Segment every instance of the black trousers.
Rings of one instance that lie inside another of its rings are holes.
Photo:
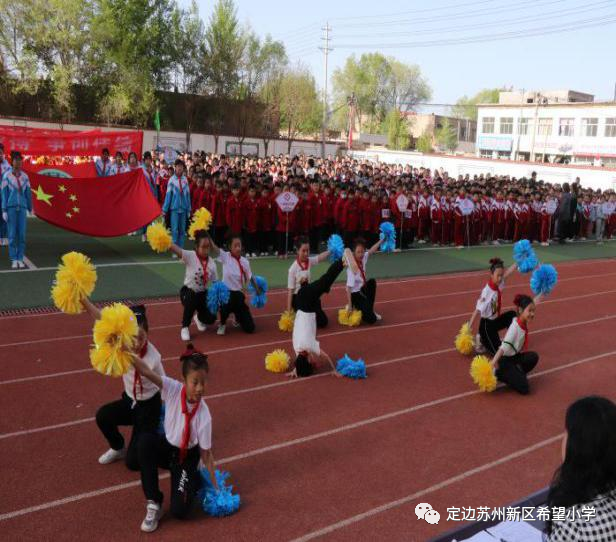
[[[133,401],[124,392],[121,399],[100,407],[96,414],[96,421],[99,428],[109,443],[110,447],[115,450],[121,450],[124,446],[124,439],[117,426],[133,426],[131,437],[125,458],[126,466],[131,470],[140,470],[142,481],[157,476],[157,469],[152,467],[148,455],[152,453],[147,444],[149,437],[156,438],[160,419],[161,399],[159,392],[146,401],[137,401],[133,409]],[[156,500],[156,495],[148,491],[146,486],[142,484],[146,499]]]
[[[158,467],[170,470],[170,511],[173,516],[179,519],[185,518],[190,511],[195,496],[201,485],[200,474],[198,470],[200,454],[198,445],[187,450],[184,462],[180,464],[179,459],[179,449],[171,445],[164,436],[153,434],[144,434],[141,438],[141,447],[145,452],[141,460],[148,467],[142,470],[142,485],[147,499],[152,500],[160,504],[163,500],[163,494],[159,488]]]
[[[493,355],[497,352],[501,345],[501,340],[498,332],[503,329],[507,329],[511,324],[513,320],[516,316],[516,312],[512,310],[504,313],[493,320],[481,318],[479,326],[479,332],[483,346]]]
[[[180,299],[183,306],[182,327],[189,327],[194,314],[196,311],[198,319],[201,323],[211,325],[216,321],[216,315],[212,315],[207,308],[207,290],[200,292],[196,292],[185,286],[183,286],[180,291]]]
[[[309,235],[310,253],[314,254],[318,253],[320,240],[321,240],[321,228],[317,226],[310,229]]]
[[[221,324],[225,325],[229,315],[234,314],[237,321],[243,331],[247,333],[253,333],[255,330],[255,324],[252,315],[248,306],[246,303],[244,294],[240,291],[231,291],[230,294],[229,302],[221,307]]]
[[[316,317],[317,328],[321,329],[327,327],[328,323],[328,317],[324,312],[321,305],[321,301],[319,297],[316,303],[317,306],[315,311]],[[292,307],[295,311],[299,310],[298,305],[297,294],[292,295]]]
[[[264,232],[259,232],[258,237],[259,250],[261,253],[265,253],[269,252],[269,248],[273,245],[273,240],[272,231],[262,231]]]
[[[376,282],[373,278],[366,281],[366,282],[362,287],[360,291],[351,294],[351,299],[353,307],[362,312],[362,321],[368,324],[373,324],[378,320],[374,311],[374,306],[376,294]]]
[[[308,313],[313,312],[317,313],[318,308],[322,310],[320,301],[320,297],[325,293],[329,292],[333,284],[344,268],[341,258],[330,265],[326,272],[318,279],[307,284],[303,283],[298,292],[293,297],[292,303],[295,309]]]
[[[291,232],[288,233],[288,243],[286,237],[287,236],[286,232],[276,232],[277,243],[276,244],[279,255],[285,254],[285,253],[293,251],[293,246],[294,234]]]
[[[258,234],[255,232],[251,232],[245,231],[244,236],[246,249],[247,253],[252,254],[258,252]]]
[[[499,362],[499,366],[495,373],[498,380],[506,384],[520,394],[525,395],[529,393],[529,387],[527,375],[537,364],[539,360],[538,354],[534,352],[526,352],[508,357],[502,357]]]
[[[214,239],[217,246],[221,247],[225,246],[225,240],[226,226],[215,226],[214,229]]]

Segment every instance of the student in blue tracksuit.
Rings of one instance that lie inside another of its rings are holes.
[[[162,209],[164,213],[170,213],[170,221],[173,243],[181,248],[183,248],[191,205],[190,191],[188,181],[184,173],[185,167],[183,160],[177,159],[174,165],[175,172],[168,182],[166,195]]]
[[[96,171],[98,177],[104,177],[112,175],[112,167],[113,165],[110,159],[110,154],[108,148],[103,148],[102,150],[101,157],[96,159],[95,163],[95,167]]]
[[[2,217],[2,210],[1,197],[0,199],[0,246],[4,246],[8,245],[8,236],[7,225],[5,221]],[[11,169],[11,166],[5,157],[4,150],[4,145],[0,142],[0,184],[4,174]]]
[[[6,172],[2,178],[0,186],[3,219],[8,223],[9,256],[12,261],[12,268],[14,269],[26,267],[23,261],[25,249],[26,223],[27,212],[32,212],[32,201],[29,178],[22,170],[22,156],[17,152],[12,152],[12,169]]]
[[[143,162],[141,166],[153,196],[158,202],[158,171],[154,168],[151,153],[147,150],[143,155]],[[146,235],[147,225],[142,228],[142,241],[146,243]]]

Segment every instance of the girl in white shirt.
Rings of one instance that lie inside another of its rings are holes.
[[[237,323],[245,333],[255,333],[255,324],[243,292],[249,282],[251,282],[256,292],[260,294],[260,290],[254,279],[248,260],[242,256],[242,242],[240,236],[235,236],[230,239],[230,251],[221,250],[210,238],[211,253],[222,266],[222,279],[230,292],[229,302],[221,307],[220,316],[220,325],[217,332],[218,335],[224,335],[226,331],[226,322],[230,314],[234,314]]]
[[[503,260],[494,257],[490,262],[490,279],[483,289],[477,302],[475,310],[471,316],[469,326],[472,330],[476,318],[480,317],[476,343],[479,347],[478,352],[488,351],[493,356],[502,343],[498,331],[508,328],[517,313],[512,310],[501,314],[502,302],[502,293],[506,280],[517,268],[516,263],[505,270]]]
[[[173,517],[184,519],[190,510],[194,498],[200,486],[199,462],[201,461],[209,472],[212,483],[216,488],[214,460],[211,448],[212,419],[208,407],[203,399],[209,370],[207,356],[197,351],[189,344],[186,351],[181,357],[183,382],[156,374],[137,356],[132,357],[135,367],[158,387],[165,403],[164,436],[149,434],[145,438],[148,452],[143,459],[149,466],[147,479],[142,475],[142,484],[154,498],[147,497],[147,514],[141,526],[142,531],[151,532],[157,528],[162,512],[163,495],[159,488],[157,466],[170,469],[171,479],[170,510]]]
[[[527,375],[538,364],[539,358],[537,352],[527,351],[529,335],[528,324],[534,319],[536,307],[540,295],[534,299],[526,295],[517,295],[514,300],[517,310],[517,317],[512,321],[500,347],[496,353],[491,363],[495,369],[495,375],[498,380],[506,384],[519,393],[525,395],[529,393],[529,387]]]
[[[183,307],[181,338],[184,342],[191,339],[189,327],[193,318],[199,332],[204,332],[207,325],[213,324],[216,320],[216,315],[209,312],[207,305],[208,283],[217,280],[217,269],[214,259],[209,257],[209,253],[211,246],[211,240],[209,234],[204,230],[200,230],[195,233],[195,249],[190,251],[184,250],[174,243],[169,249],[184,262],[185,266],[184,284],[180,291],[180,297]]]
[[[368,324],[373,324],[381,319],[380,315],[374,312],[374,308],[376,293],[376,280],[373,278],[366,280],[366,267],[369,256],[377,252],[383,240],[378,241],[366,251],[366,242],[361,238],[355,240],[353,254],[354,266],[347,266],[347,280],[346,284],[347,298],[347,310],[354,309],[358,310],[362,312],[362,321]],[[356,268],[356,272],[352,271]]]
[[[298,239],[297,246],[297,258],[290,267],[288,273],[288,287],[287,312],[292,309],[297,311],[297,294],[302,284],[310,282],[310,271],[311,267],[323,261],[329,257],[329,251],[324,252],[316,256],[310,256],[310,245],[307,237],[303,236]],[[316,324],[319,329],[327,327],[328,319],[321,306],[320,297],[315,311],[316,317]]]

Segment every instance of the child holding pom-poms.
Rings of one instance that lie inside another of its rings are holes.
[[[201,461],[209,473],[211,482],[215,491],[219,491],[214,465],[214,460],[211,448],[212,419],[207,405],[203,399],[209,370],[207,355],[197,351],[189,344],[186,351],[181,357],[183,382],[154,373],[137,355],[132,358],[136,368],[159,388],[165,404],[164,427],[164,435],[148,434],[142,437],[143,446],[147,451],[143,460],[147,467],[148,477],[141,476],[147,500],[147,514],[141,526],[141,531],[152,532],[157,528],[162,512],[163,493],[160,491],[157,467],[169,468],[171,477],[170,511],[174,517],[182,519],[187,516],[201,483],[198,466]]]
[[[311,267],[327,259],[330,253],[326,251],[316,256],[310,256],[310,246],[308,237],[302,236],[297,240],[297,258],[290,267],[288,273],[288,290],[287,305],[286,309],[288,313],[297,310],[297,294],[302,284],[310,282],[310,271]],[[319,298],[316,314],[317,327],[320,329],[326,327],[328,323],[328,318],[322,309],[320,300]]]
[[[374,311],[377,284],[374,278],[366,280],[366,266],[369,257],[378,251],[384,239],[380,239],[367,250],[366,243],[361,237],[355,240],[353,252],[351,256],[354,264],[347,267],[347,280],[346,284],[347,298],[347,312],[351,313],[354,308],[362,313],[362,321],[368,324],[373,324],[381,319],[381,316]]]
[[[296,354],[295,365],[289,376],[294,377],[301,377],[310,376],[314,371],[314,363],[321,357],[328,361],[336,375],[339,376],[333,362],[328,354],[321,349],[319,343],[316,339],[317,326],[316,311],[320,306],[320,296],[330,291],[331,287],[345,266],[354,261],[350,250],[346,248],[342,258],[336,260],[320,278],[310,283],[303,282],[296,295],[296,304],[297,310],[293,332],[293,346]]]
[[[483,289],[469,322],[469,327],[472,331],[475,320],[480,317],[476,341],[477,351],[481,353],[486,351],[494,355],[502,343],[498,331],[508,328],[516,314],[514,310],[501,314],[502,302],[502,293],[506,280],[517,268],[516,263],[505,270],[503,261],[499,258],[492,258],[490,262],[490,279]]]
[[[536,352],[525,351],[528,345],[529,334],[527,325],[534,319],[537,301],[538,302],[541,294],[533,299],[527,295],[517,295],[514,300],[517,316],[511,323],[503,341],[491,362],[498,380],[506,384],[519,393],[525,395],[529,393],[529,387],[527,375],[538,363],[539,357]]]

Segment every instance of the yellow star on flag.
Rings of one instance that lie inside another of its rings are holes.
[[[58,190],[62,193],[66,192],[66,186],[64,185],[59,185]]]
[[[35,196],[36,196],[38,201],[41,201],[46,203],[50,206],[52,206],[51,200],[54,196],[50,194],[46,194],[43,189],[41,185],[40,184],[35,192]]]
[[[74,202],[78,201],[77,200],[77,196],[75,194],[71,194],[69,197],[70,200]]]
[[[69,212],[67,212],[66,215],[66,217],[70,219],[71,217],[72,219],[72,214]]]
[[[80,209],[77,207],[73,207],[72,210],[75,213],[79,213]]]

